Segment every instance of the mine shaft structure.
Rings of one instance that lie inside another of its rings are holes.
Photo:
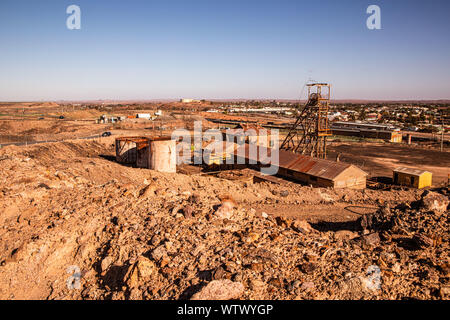
[[[326,159],[327,155],[327,137],[331,135],[328,117],[331,86],[325,83],[315,83],[313,84],[307,84],[308,94],[307,102],[299,114],[294,124],[289,131],[280,148],[281,149],[318,158]]]

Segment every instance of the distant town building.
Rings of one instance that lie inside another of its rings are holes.
[[[151,114],[147,113],[140,113],[136,115],[136,118],[145,119],[151,119]]]
[[[337,111],[333,111],[335,112],[330,112],[328,116],[328,118],[330,121],[334,121],[333,120],[341,118],[342,116],[341,112]]]
[[[123,120],[125,118],[123,117],[119,117],[117,116],[104,114],[99,117],[96,122],[99,123],[116,123]]]
[[[372,113],[368,113],[366,116],[366,120],[370,122],[376,122],[379,118],[379,114],[374,112]]]
[[[184,103],[197,103],[201,101],[199,100],[197,100],[189,98],[183,98],[179,100],[181,101],[179,102]]]

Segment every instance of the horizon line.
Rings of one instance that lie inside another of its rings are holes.
[[[92,102],[98,102],[121,103],[128,102],[126,103],[153,102],[178,102],[182,99],[191,99],[200,101],[202,100],[207,101],[218,102],[241,101],[256,101],[297,102],[305,101],[308,99],[270,98],[213,98],[209,99],[205,98],[198,99],[192,98],[166,98],[144,99],[119,99],[103,98],[101,99],[55,99],[23,100],[0,100],[0,103],[58,103],[65,102],[70,103],[85,102],[83,103]],[[330,102],[403,102],[439,102],[450,103],[450,98],[426,99],[371,99],[349,98],[344,98],[340,99],[330,99]]]

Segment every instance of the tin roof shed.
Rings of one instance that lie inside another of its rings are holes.
[[[424,174],[425,173],[430,173],[429,171],[417,169],[404,167],[399,167],[395,169],[394,172],[402,173],[415,176],[420,176]]]
[[[365,187],[367,174],[366,172],[355,166],[347,163],[331,161],[298,154],[288,151],[278,149],[279,155],[278,165],[271,164],[279,167],[279,175],[284,175],[309,184],[320,186],[345,187],[357,186]],[[244,156],[245,160],[261,163],[261,155],[267,155],[270,159],[274,149],[257,146],[253,146],[246,144],[237,149],[234,154],[238,157]],[[250,152],[252,147],[254,152]]]

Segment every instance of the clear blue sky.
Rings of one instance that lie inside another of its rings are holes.
[[[299,98],[302,86],[308,78],[332,83],[334,99],[450,99],[450,1],[380,0],[254,1],[239,0],[216,1],[86,0],[0,0],[0,100],[18,101],[33,100],[125,99],[196,98],[251,98],[292,99]],[[66,8],[72,4],[80,5],[82,13],[82,30],[67,30],[66,25]],[[381,7],[382,30],[367,30],[366,25],[366,8],[374,3]]]

